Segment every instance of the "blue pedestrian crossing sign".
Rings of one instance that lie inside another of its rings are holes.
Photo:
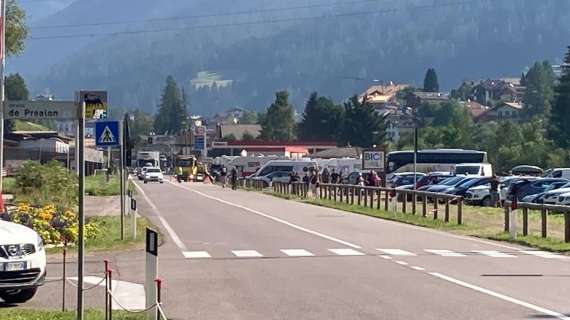
[[[120,145],[120,141],[119,122],[117,121],[96,121],[95,124],[95,132],[96,146],[116,146]]]

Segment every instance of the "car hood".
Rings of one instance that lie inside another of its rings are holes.
[[[33,230],[25,226],[18,224],[0,220],[0,245],[7,244],[16,244],[31,243],[35,244],[37,241],[38,234]]]
[[[570,193],[570,188],[560,188],[562,189],[557,189],[546,192],[545,191],[545,196],[559,195],[561,194]]]
[[[443,192],[447,190],[449,190],[455,188],[451,186],[439,185],[435,185],[428,188],[427,191],[432,192]]]

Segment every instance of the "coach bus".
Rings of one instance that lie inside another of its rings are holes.
[[[487,153],[483,151],[456,149],[437,149],[433,150],[419,150],[417,156],[417,172],[453,172],[456,164],[467,163],[487,163]],[[387,174],[391,174],[401,172],[414,172],[414,151],[396,151],[388,153],[387,158]]]

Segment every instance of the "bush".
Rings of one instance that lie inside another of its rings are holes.
[[[59,209],[63,211],[75,208],[78,202],[77,179],[75,175],[62,166],[56,160],[44,165],[30,161],[25,163],[18,171],[15,177],[16,181],[14,190],[17,201],[28,203],[34,206],[45,206],[51,204],[56,204]]]
[[[68,210],[64,211],[60,211],[53,205],[48,205],[41,207],[33,207],[25,203],[20,203],[15,211],[9,214],[9,220],[15,223],[22,224],[35,230],[42,238],[46,244],[75,243],[78,235],[78,220],[77,215],[73,212]],[[100,235],[100,230],[96,225],[88,223],[85,227],[85,235],[86,239],[95,239]]]

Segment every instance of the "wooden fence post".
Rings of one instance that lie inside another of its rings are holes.
[[[570,213],[568,212],[564,212],[565,231],[565,242],[568,243],[570,242]]]
[[[509,206],[505,206],[504,211],[504,231],[507,232],[509,231],[509,223],[510,225],[509,216]]]
[[[412,214],[415,215],[416,215],[417,211],[417,197],[415,192],[414,191],[410,194],[412,194]],[[406,196],[407,198],[407,195]]]
[[[528,234],[528,215],[529,211],[528,208],[523,208],[523,236],[527,236]]]
[[[423,217],[427,217],[427,205],[428,207],[427,200],[427,196],[424,194],[422,197],[422,215]]]
[[[457,211],[457,224],[460,225],[462,224],[463,204],[463,198],[461,198],[458,200]]]
[[[351,192],[352,190],[351,195],[351,200],[350,204],[353,205],[354,205],[354,200],[356,189],[357,188],[353,186],[351,189],[352,189]]]
[[[381,189],[377,189],[377,210],[380,210],[381,206],[381,193],[382,195]]]
[[[435,220],[439,219],[438,218],[438,209],[439,201],[437,197],[435,197],[434,200],[433,218]]]
[[[541,210],[541,236],[544,238],[548,237],[547,236],[547,223],[548,213],[547,209],[543,208]]]
[[[402,193],[403,198],[402,201],[402,210],[404,214],[407,213],[407,197],[405,193],[406,192]],[[398,199],[398,193],[396,193],[396,199]]]
[[[449,222],[450,210],[450,200],[448,199],[446,199],[445,210],[444,222]]]

